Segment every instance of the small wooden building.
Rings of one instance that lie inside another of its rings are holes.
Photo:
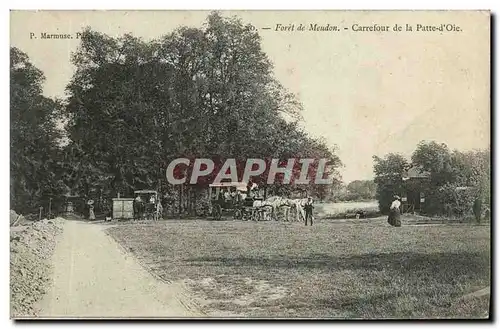
[[[403,192],[401,196],[402,208],[402,213],[419,213],[422,209],[426,199],[425,192],[427,188],[430,178],[430,173],[424,171],[419,168],[415,167],[411,167],[405,174],[403,177]]]
[[[134,207],[133,209],[134,198],[122,198],[118,197],[112,199],[113,209],[113,219],[133,219],[134,217]]]

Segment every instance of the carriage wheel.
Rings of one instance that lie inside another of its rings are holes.
[[[248,209],[244,208],[243,207],[242,216],[242,220],[247,221],[251,219],[251,210],[249,211]]]
[[[217,220],[221,220],[222,216],[222,209],[221,205],[217,204],[216,204],[213,209],[214,215],[214,219]]]

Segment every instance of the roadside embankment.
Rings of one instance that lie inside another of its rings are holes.
[[[33,317],[37,312],[35,305],[45,293],[51,279],[51,263],[50,259],[54,251],[58,237],[63,230],[65,220],[59,217],[51,220],[46,219],[21,226],[12,226],[10,232],[10,298],[11,304],[10,309],[11,318]]]

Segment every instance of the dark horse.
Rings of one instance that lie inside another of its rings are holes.
[[[216,196],[215,200],[212,200],[212,206],[213,216],[215,220],[220,220],[222,217],[222,209],[226,207],[226,201],[223,195],[224,194],[221,190],[217,196]]]

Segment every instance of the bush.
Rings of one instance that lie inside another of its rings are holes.
[[[474,188],[461,188],[455,184],[447,183],[430,193],[424,206],[424,211],[429,214],[433,214],[442,215],[450,217],[462,217],[471,214],[475,201],[478,196],[478,191]]]

